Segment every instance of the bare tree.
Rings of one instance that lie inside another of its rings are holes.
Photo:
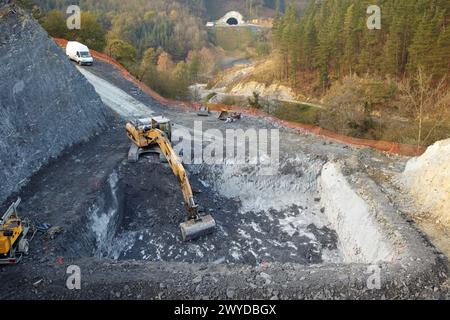
[[[418,130],[417,135],[417,148],[427,141],[436,128],[449,120],[450,108],[450,93],[446,88],[446,79],[445,77],[438,81],[433,80],[433,76],[425,73],[420,66],[418,70],[412,79],[407,79],[402,82],[399,87],[403,99],[408,113],[414,118],[417,123]],[[432,123],[431,128],[425,129],[424,124],[427,120]]]

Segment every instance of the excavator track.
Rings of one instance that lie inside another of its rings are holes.
[[[140,149],[137,145],[133,143],[130,148],[128,154],[128,162],[133,163],[137,163],[139,159],[140,154],[139,149]]]

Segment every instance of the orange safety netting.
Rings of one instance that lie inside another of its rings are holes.
[[[238,112],[267,119],[282,126],[296,130],[303,133],[308,132],[340,142],[357,146],[370,147],[382,151],[407,156],[417,156],[423,154],[426,148],[394,142],[356,138],[340,134],[315,126],[282,120],[262,111],[254,109],[249,109],[236,106],[227,106],[219,104],[208,104],[210,110],[220,111],[224,109],[234,112]],[[130,74],[128,70],[123,67],[119,62],[107,55],[94,50],[90,50],[93,57],[110,64],[116,67],[126,79],[137,85],[140,89],[163,105],[181,108],[188,110],[199,110],[200,104],[185,102],[164,98]],[[53,38],[60,47],[65,47],[68,41],[64,39]]]
[[[225,109],[232,112],[239,112],[245,114],[251,115],[266,119],[283,126],[289,128],[302,132],[308,132],[320,136],[335,140],[336,141],[358,146],[370,147],[381,151],[408,156],[417,156],[423,154],[427,148],[422,147],[418,148],[416,146],[387,141],[356,138],[336,133],[326,129],[317,126],[282,120],[261,110],[244,108],[235,106],[227,106],[219,104],[208,104],[209,110],[220,111]]]
[[[149,95],[163,105],[168,106],[173,106],[191,110],[197,110],[198,106],[195,104],[169,99],[163,97],[130,74],[129,71],[113,58],[104,53],[99,52],[94,50],[90,50],[91,55],[95,58],[110,64],[117,68],[126,79],[132,82],[137,85],[140,89]],[[68,40],[57,38],[53,38],[56,43],[60,46],[64,48],[66,47]]]

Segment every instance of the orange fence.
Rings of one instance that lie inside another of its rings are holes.
[[[233,112],[238,112],[263,118],[283,126],[289,128],[302,132],[314,133],[315,135],[325,137],[336,141],[357,146],[370,147],[381,151],[408,156],[417,156],[423,154],[427,148],[423,147],[418,148],[416,146],[387,141],[375,140],[356,138],[340,134],[321,128],[321,127],[282,120],[262,111],[255,109],[248,109],[235,106],[227,106],[219,104],[208,104],[210,110],[220,111],[221,110],[226,109]]]
[[[95,58],[102,61],[112,65],[117,68],[126,79],[132,82],[138,86],[142,91],[149,95],[163,105],[168,106],[173,106],[190,110],[197,110],[199,105],[185,102],[169,99],[163,97],[130,74],[128,70],[121,65],[121,64],[111,57],[104,53],[99,52],[94,50],[90,50],[91,55]],[[64,48],[66,47],[68,40],[57,38],[53,38],[56,43],[60,46]]]
[[[236,106],[227,106],[219,104],[207,104],[211,110],[220,111],[224,109],[231,111],[264,118],[272,122],[276,123],[285,127],[293,129],[303,133],[311,133],[318,136],[325,137],[340,142],[357,146],[369,147],[382,151],[407,156],[417,156],[423,154],[427,148],[420,147],[393,142],[377,140],[361,139],[343,135],[315,126],[282,120],[260,110],[244,108]],[[93,57],[97,59],[108,63],[117,68],[126,79],[137,85],[140,89],[163,105],[181,108],[187,110],[198,110],[200,104],[185,102],[164,98],[130,74],[119,62],[107,55],[93,50],[90,50]],[[53,38],[60,47],[65,47],[68,41],[64,39]]]

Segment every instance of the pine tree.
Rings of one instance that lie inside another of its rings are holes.
[[[433,60],[430,54],[430,50],[434,47],[437,40],[435,32],[435,25],[436,21],[435,19],[431,19],[429,15],[424,15],[420,24],[414,36],[413,41],[409,49],[410,59],[407,66],[409,72],[414,73],[418,67],[422,67],[425,72],[430,72],[432,68]]]
[[[439,37],[437,41],[435,59],[433,65],[433,69],[435,77],[440,78],[444,76],[449,75],[450,67],[450,25],[445,27],[443,31],[441,32]]]
[[[355,22],[354,4],[351,4],[347,9],[344,17],[344,21],[342,37],[343,37],[342,42],[343,42],[344,50],[342,59],[342,63],[350,74],[353,72],[354,68],[353,66],[355,62],[355,58],[357,47],[357,40]]]
[[[382,30],[369,30],[366,25],[367,17],[366,8],[375,1],[366,0],[324,0],[322,1],[312,1],[300,18],[293,7],[288,7],[285,14],[275,19],[273,30],[273,46],[277,54],[279,73],[281,78],[296,83],[296,76],[302,71],[315,71],[324,90],[328,85],[331,77],[340,78],[344,75],[350,73],[379,75],[383,76],[390,75],[400,78],[415,71],[421,65],[426,73],[434,73],[436,77],[448,74],[450,37],[449,32],[450,0],[402,0],[376,1],[381,6],[382,18]]]
[[[386,74],[392,75],[397,77],[400,76],[400,65],[401,45],[400,38],[396,32],[394,27],[392,31],[387,35],[387,39],[384,48],[384,53],[382,59],[382,71]]]

